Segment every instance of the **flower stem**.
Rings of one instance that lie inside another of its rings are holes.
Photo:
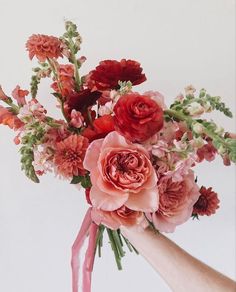
[[[79,74],[79,69],[78,64],[75,53],[74,52],[74,44],[72,38],[69,38],[69,47],[71,55],[71,60],[74,65],[75,71],[75,85],[77,93],[79,91],[81,86],[81,82]]]
[[[112,230],[108,228],[106,228],[107,230],[108,235],[112,249],[114,253],[116,262],[118,269],[118,270],[122,270],[121,259],[120,254],[117,247],[116,242],[116,241],[113,236]]]

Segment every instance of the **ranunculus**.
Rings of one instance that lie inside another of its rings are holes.
[[[115,230],[121,227],[122,226],[131,226],[135,225],[136,226],[141,224],[145,219],[143,212],[139,211],[134,211],[130,209],[125,206],[123,206],[118,209],[113,211],[105,211],[94,208],[92,209],[91,216],[93,221],[98,225],[102,224],[111,229]]]
[[[213,214],[215,214],[216,211],[219,207],[219,202],[220,202],[217,196],[217,193],[214,192],[211,187],[206,189],[206,187],[202,186],[200,190],[200,196],[196,203],[194,205],[193,210],[193,214],[199,215],[201,216],[205,215],[209,216]]]
[[[115,129],[129,140],[133,142],[142,142],[146,140],[158,132],[163,126],[163,112],[162,108],[158,105],[156,101],[152,100],[149,96],[145,95],[140,95],[137,93],[132,93],[121,96],[114,108],[115,118],[114,116],[115,125]]]
[[[199,189],[194,179],[194,173],[190,170],[188,174],[184,177],[182,181],[173,182],[171,178],[162,177],[158,182],[159,198],[159,208],[156,212],[152,214],[151,218],[155,227],[162,232],[173,232],[177,226],[187,221],[191,217],[193,209],[193,206],[200,196]]]
[[[114,127],[114,121],[112,116],[110,115],[104,115],[94,120],[93,125],[93,127],[89,126],[83,131],[82,135],[88,138],[90,142],[96,139],[104,138],[107,134],[115,130]]]
[[[33,34],[28,40],[26,44],[26,47],[29,52],[29,56],[31,60],[35,55],[40,62],[44,62],[47,58],[54,58],[63,57],[62,54],[62,44],[60,40],[57,37],[40,34]]]
[[[111,60],[105,60],[100,62],[96,69],[90,72],[86,78],[86,84],[92,91],[97,90],[101,91],[115,89],[119,88],[118,81],[130,81],[134,85],[138,85],[146,80],[146,76],[142,73],[142,69],[143,70],[138,62],[131,60],[122,59],[121,61]]]
[[[86,153],[84,161],[84,167],[91,172],[90,174],[92,185],[90,193],[90,197],[93,207],[107,211],[113,211],[118,209],[123,205],[132,210],[136,211],[153,212],[157,210],[158,206],[158,199],[157,178],[148,153],[144,147],[140,145],[131,143],[114,131],[110,133],[103,139],[96,140],[91,143]]]

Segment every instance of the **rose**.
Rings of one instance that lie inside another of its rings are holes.
[[[114,118],[115,125],[115,129],[121,134],[128,139],[133,142],[142,142],[146,140],[152,136],[156,133],[162,128],[163,124],[163,111],[161,107],[152,99],[147,95],[140,95],[137,93],[133,93],[124,95],[119,99],[114,108],[115,117]]]
[[[118,209],[113,211],[104,211],[94,208],[92,209],[91,216],[93,221],[98,225],[102,224],[111,229],[115,230],[119,228],[122,226],[144,225],[145,223],[145,218],[143,212],[139,211],[134,211],[124,206],[123,206]]]
[[[90,173],[92,185],[90,193],[90,199],[93,207],[107,211],[111,211],[119,209],[123,205],[132,210],[148,212],[153,212],[157,210],[158,206],[158,201],[157,178],[148,153],[143,146],[131,143],[125,140],[126,139],[114,131],[110,133],[103,139],[96,140],[92,142],[87,150],[84,160],[84,167],[91,172]]]
[[[200,196],[199,189],[194,180],[194,176],[193,171],[190,170],[188,174],[184,176],[182,181],[173,182],[172,178],[165,177],[165,176],[160,179],[158,183],[159,196],[159,208],[156,212],[151,215],[151,218],[155,227],[159,230],[163,232],[172,232],[175,230],[176,226],[185,222],[192,216],[193,206]]]

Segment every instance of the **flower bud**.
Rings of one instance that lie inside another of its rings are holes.
[[[191,143],[193,147],[200,148],[204,145],[204,141],[202,137],[197,137],[196,139],[195,136]]]
[[[185,87],[185,92],[186,96],[194,96],[194,94],[196,91],[196,89],[192,86],[194,85],[187,85],[189,86]]]
[[[194,124],[192,128],[195,133],[198,134],[202,134],[204,130],[204,127],[201,125],[203,124],[201,124],[197,122],[197,123]]]
[[[202,105],[200,103],[196,102],[192,102],[187,108],[187,112],[192,116],[196,116],[200,115],[204,113],[204,109]]]
[[[206,113],[207,111],[208,113],[212,111],[212,107],[210,103],[210,102],[207,101],[203,106]]]

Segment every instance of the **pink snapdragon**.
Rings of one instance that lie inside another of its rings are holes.
[[[16,99],[17,102],[19,106],[22,106],[26,104],[26,102],[25,98],[29,93],[29,91],[27,90],[22,90],[18,84],[15,89],[12,91],[12,95],[14,99]]]

